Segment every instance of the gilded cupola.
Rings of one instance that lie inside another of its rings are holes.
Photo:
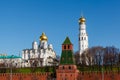
[[[44,32],[43,32],[41,36],[40,37],[40,41],[45,41],[43,40],[47,41],[48,39]]]
[[[85,18],[82,16],[79,20],[79,24],[82,24],[86,22]]]

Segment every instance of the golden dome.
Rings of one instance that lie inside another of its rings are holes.
[[[44,41],[43,40],[47,41],[48,39],[46,35],[44,34],[46,33],[42,33],[42,35],[40,37],[40,41]]]
[[[82,16],[79,20],[80,25],[81,23],[85,23],[85,21],[86,21],[84,17]]]

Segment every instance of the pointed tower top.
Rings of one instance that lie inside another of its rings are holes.
[[[65,42],[64,40],[63,45],[66,44],[72,44],[69,38],[70,37],[66,37]]]

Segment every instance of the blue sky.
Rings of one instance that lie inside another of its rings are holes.
[[[89,47],[101,45],[99,46],[115,46],[120,49],[120,36],[119,38],[120,30],[120,1],[118,0],[0,0],[0,53],[6,53],[10,55],[12,54],[14,55],[18,55],[22,50],[23,49],[32,47],[32,43],[35,39],[39,44],[39,36],[43,33],[41,32],[45,32],[48,37],[48,42],[49,44],[53,44],[54,49],[59,56],[61,53],[61,45],[67,35],[70,39],[74,46],[74,51],[78,51],[78,32],[79,34],[78,28],[79,30],[78,19],[81,17],[81,11],[86,19],[87,31],[89,38]]]

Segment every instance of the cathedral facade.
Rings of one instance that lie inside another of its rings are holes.
[[[23,67],[40,66],[52,66],[54,61],[55,58],[56,60],[56,54],[54,50],[53,51],[53,47],[52,44],[47,45],[49,44],[47,43],[48,39],[46,35],[44,34],[46,33],[42,33],[42,35],[40,37],[40,42],[39,46],[38,44],[35,40],[32,44],[32,48],[30,49],[24,49],[22,52],[23,65],[22,63]]]

